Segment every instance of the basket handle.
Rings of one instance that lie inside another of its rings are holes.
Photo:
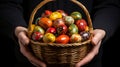
[[[28,37],[30,38],[32,31],[32,23],[34,19],[34,17],[39,8],[40,8],[47,3],[52,1],[56,1],[54,0],[43,0],[42,2],[38,4],[32,12],[30,16],[28,28]],[[91,30],[93,30],[92,22],[90,16],[89,12],[88,11],[84,5],[78,1],[76,0],[71,0],[72,2],[76,4],[81,8],[82,8],[82,9],[84,12],[87,18],[88,23],[90,31]]]
[[[34,17],[39,8],[40,8],[47,3],[51,1],[54,1],[52,0],[43,0],[42,2],[38,4],[32,12],[30,16],[28,28],[28,37],[30,38],[32,31],[32,23],[34,19]]]
[[[90,30],[93,30],[92,21],[89,13],[86,7],[80,2],[76,0],[71,0],[71,1],[81,7],[81,8],[84,12],[87,18],[87,20]]]

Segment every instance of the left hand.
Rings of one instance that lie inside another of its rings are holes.
[[[90,62],[95,56],[96,55],[98,54],[101,43],[102,40],[105,36],[105,31],[101,29],[96,29],[93,31],[93,35],[92,42],[94,46],[92,50],[88,53],[86,57],[84,58],[79,62],[74,66],[76,67],[80,67]]]
[[[27,32],[28,32],[27,28],[21,26],[17,26],[19,27],[16,27],[15,32],[16,37],[17,36],[20,49],[21,54],[23,54],[28,60],[28,61],[36,67],[47,67],[46,64],[34,56],[32,52],[29,50],[28,46],[30,41],[28,37],[27,36]]]

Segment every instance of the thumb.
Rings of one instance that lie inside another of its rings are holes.
[[[20,41],[21,42],[23,43],[21,44],[28,45],[29,43],[29,39],[26,34],[26,31],[21,31],[20,33],[19,31],[18,38]]]
[[[105,35],[105,31],[100,29],[96,29],[93,31],[93,35],[94,35],[92,39],[92,43],[93,45],[97,45],[104,37]]]
[[[23,45],[20,41],[18,41],[20,46],[20,50],[23,55],[34,65],[37,67],[46,67],[46,64],[41,61],[37,58],[29,51],[28,47]]]
[[[101,41],[99,41],[98,45],[94,46],[94,48],[90,51],[91,52],[87,54],[81,61],[76,64],[76,67],[80,67],[90,62],[95,56],[99,51],[99,46],[100,48]]]

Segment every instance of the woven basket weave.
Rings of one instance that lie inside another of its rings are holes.
[[[52,1],[54,0],[44,0],[36,6],[32,13],[30,17],[28,29],[28,35],[30,39],[30,44],[33,52],[35,56],[39,58],[41,60],[49,64],[63,64],[67,63],[68,64],[73,65],[81,60],[85,57],[92,47],[91,43],[90,45],[91,40],[88,40],[81,43],[75,43],[67,44],[63,45],[54,43],[42,43],[33,41],[30,37],[31,37],[32,31],[32,25],[34,18],[35,15],[38,10],[39,9],[47,3],[51,2]],[[89,31],[92,31],[93,30],[92,23],[89,13],[84,5],[79,2],[76,0],[71,0],[71,1],[79,6],[84,12],[86,16],[89,28]],[[92,38],[92,35],[91,36]]]

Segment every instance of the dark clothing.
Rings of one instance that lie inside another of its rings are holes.
[[[17,55],[16,58],[18,58],[17,61],[19,58],[19,62],[24,62],[21,65],[25,62],[26,66],[28,63],[28,65],[30,64],[25,57],[20,54],[19,51],[19,46],[14,44],[16,44],[16,42],[14,42],[14,31],[15,27],[19,26],[23,26],[28,27],[29,18],[31,13],[37,4],[38,4],[43,0],[0,0],[0,33],[4,39],[4,35],[6,38],[9,37],[9,40],[7,40],[13,42],[11,43],[7,43],[3,45],[6,45],[13,46],[12,49],[10,49],[12,52],[13,47],[16,46],[15,49],[15,55]],[[103,43],[108,41],[108,39],[112,37],[119,26],[120,16],[120,9],[119,11],[120,4],[119,6],[120,2],[119,0],[77,0],[79,1],[87,8],[91,16],[91,17],[93,24],[94,29],[98,28],[102,29],[106,31],[106,36]],[[51,2],[46,4],[46,5],[41,8],[40,8],[35,17],[36,18],[41,15],[41,14],[45,9],[49,9],[53,11],[60,9],[65,10],[68,14],[74,11],[81,11],[80,7],[73,3],[68,0],[56,0],[55,2]],[[102,51],[102,45],[100,49],[100,53],[96,56],[95,57],[86,67],[101,67]],[[85,19],[85,16],[83,12],[83,16]],[[14,63],[17,64],[17,63],[18,62]],[[24,66],[19,66],[22,67]],[[12,45],[13,44],[15,45]],[[5,48],[6,50],[6,47]]]

